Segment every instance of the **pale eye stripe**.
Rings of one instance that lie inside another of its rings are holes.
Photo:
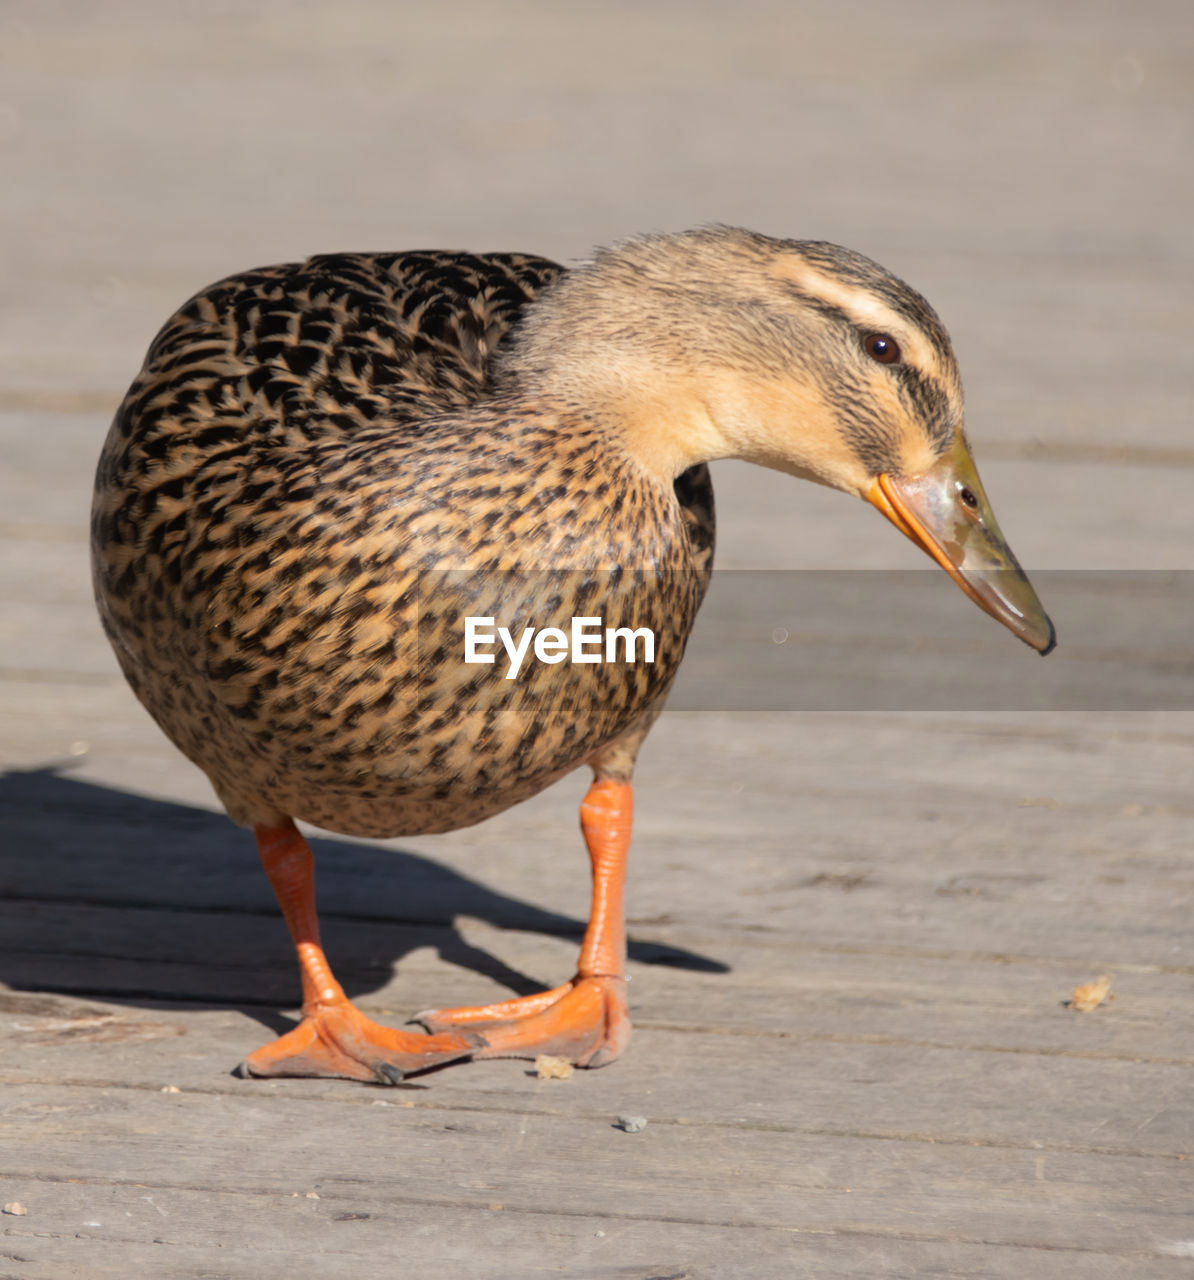
[[[796,264],[791,271],[794,281],[807,293],[835,307],[859,328],[890,334],[898,343],[904,356],[925,370],[938,371],[940,362],[932,345],[917,328],[913,328],[906,317],[867,288],[847,284],[806,264]]]

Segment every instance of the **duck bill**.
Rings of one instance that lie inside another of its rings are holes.
[[[946,570],[960,588],[981,608],[1042,654],[1048,654],[1056,644],[1054,627],[998,526],[963,434],[959,431],[949,451],[930,469],[915,476],[878,475],[865,495],[895,526]]]

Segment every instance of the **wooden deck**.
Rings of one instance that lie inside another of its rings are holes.
[[[189,291],[237,268],[336,247],[511,247],[571,257],[628,230],[721,220],[854,243],[923,287],[955,333],[970,394],[971,433],[1005,530],[1030,568],[1194,570],[1190,484],[1194,20],[1185,1],[1096,6],[787,5],[516,6],[409,4],[186,6],[13,2],[0,15],[0,224],[5,252],[0,364],[0,1205],[0,1277],[411,1277],[625,1278],[1172,1277],[1194,1267],[1193,699],[1177,680],[1170,711],[732,711],[715,706],[665,715],[642,759],[630,894],[633,1046],[609,1069],[542,1081],[522,1062],[468,1063],[389,1089],[337,1082],[239,1081],[230,1068],[293,1017],[297,983],[285,932],[247,837],[218,814],[204,779],[167,745],[124,687],[93,616],[85,558],[89,478],[109,414],[156,326]],[[327,837],[315,843],[328,948],[349,993],[378,1018],[534,989],[570,974],[587,904],[577,776],[475,830],[381,847]],[[918,568],[916,554],[859,503],[735,464],[719,468],[723,567]],[[1064,1005],[1075,985],[1112,973],[1115,999],[1084,1015]],[[1098,622],[1059,615],[1062,645],[1098,649]]]

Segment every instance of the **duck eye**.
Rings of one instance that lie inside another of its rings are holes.
[[[968,507],[972,509],[977,509],[978,503],[976,496],[968,487],[963,486],[958,491],[960,500]]]
[[[884,333],[870,333],[865,336],[863,343],[864,349],[868,355],[879,363],[888,364],[894,364],[900,360],[900,349],[894,338]]]

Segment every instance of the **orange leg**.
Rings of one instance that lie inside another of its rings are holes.
[[[581,1066],[602,1066],[616,1058],[629,1041],[630,1028],[625,989],[624,884],[633,813],[633,793],[631,783],[599,778],[592,784],[580,809],[581,825],[592,863],[593,879],[592,907],[575,977],[564,986],[539,994],[480,1007],[430,1010],[415,1018],[433,1033],[478,1031],[485,1041],[474,1057],[535,1057],[543,1053],[564,1056]]]
[[[405,1073],[471,1055],[484,1043],[476,1034],[427,1035],[388,1028],[372,1022],[351,1003],[332,974],[320,943],[314,891],[314,861],[309,846],[291,821],[281,826],[255,828],[260,857],[273,887],[296,949],[303,987],[303,1019],[295,1029],[251,1054],[237,1070],[243,1076],[327,1076],[396,1084]]]

